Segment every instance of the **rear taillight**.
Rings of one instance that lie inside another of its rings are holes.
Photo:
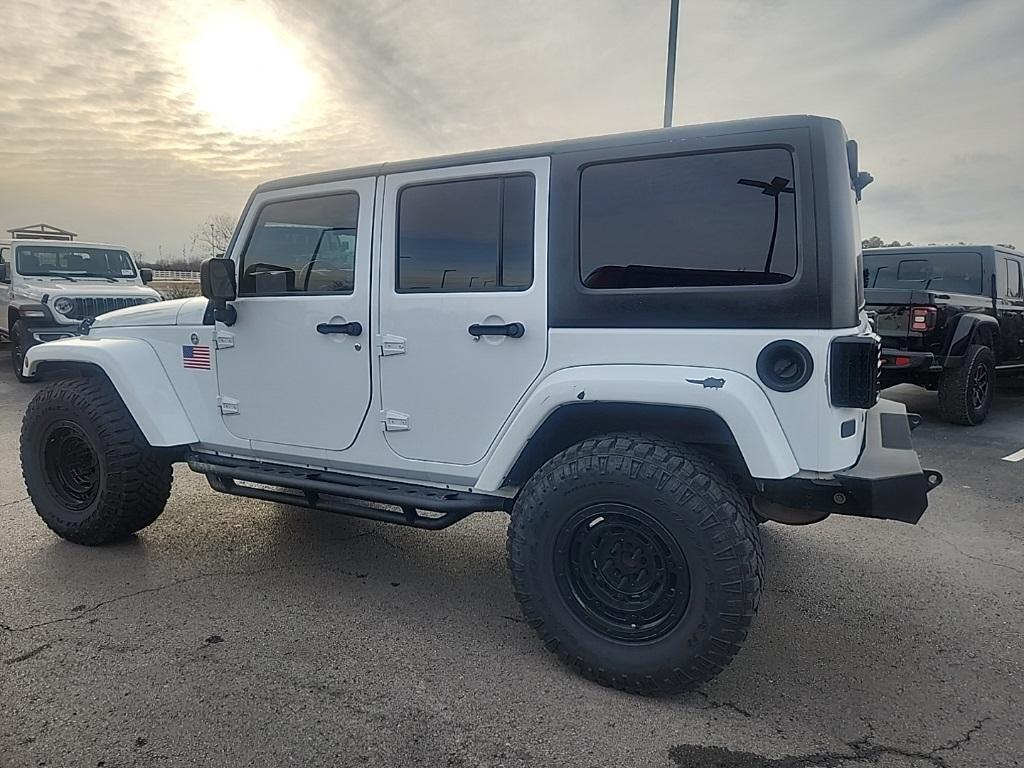
[[[934,328],[938,310],[934,307],[912,307],[910,314],[910,330],[915,331],[928,331]]]
[[[830,402],[835,407],[870,408],[876,404],[878,397],[879,383],[879,372],[881,363],[879,342],[875,338],[866,336],[848,336],[835,338],[831,343],[829,372],[830,386]]]

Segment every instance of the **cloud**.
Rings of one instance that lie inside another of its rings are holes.
[[[4,46],[0,46],[0,206],[3,228],[43,219],[97,239],[121,241],[150,253],[178,251],[195,225],[209,213],[237,213],[253,185],[266,178],[407,157],[659,126],[668,3],[654,0],[523,0],[514,4],[495,0],[293,0],[179,0],[74,2],[70,0],[7,0]],[[701,122],[767,114],[816,113],[839,117],[861,144],[863,162],[877,177],[861,207],[864,233],[919,242],[962,240],[1024,242],[1021,201],[1024,58],[1024,10],[1016,0],[920,0],[823,3],[812,0],[684,0],[680,25],[676,123]],[[317,85],[290,132],[268,135],[233,134],[201,109],[186,52],[212,11],[223,8],[254,14],[297,53]]]

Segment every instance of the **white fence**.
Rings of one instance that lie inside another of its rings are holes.
[[[196,271],[153,270],[153,279],[167,281],[179,281],[198,282],[200,278],[200,273]]]

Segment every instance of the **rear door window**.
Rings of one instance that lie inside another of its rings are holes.
[[[400,191],[398,214],[397,292],[408,293],[517,291],[527,289],[533,282],[535,181],[532,174],[457,180],[408,186]]]
[[[785,283],[793,278],[798,270],[795,175],[792,154],[784,148],[753,149],[603,163],[584,168],[581,177],[580,206],[580,278],[586,287],[598,289],[628,289],[697,286],[763,285]]]
[[[1006,270],[1006,298],[1022,298],[1022,277],[1020,263],[1013,259],[1004,259]]]

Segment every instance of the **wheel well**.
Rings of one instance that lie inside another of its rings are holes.
[[[698,446],[726,471],[744,489],[752,488],[753,481],[733,435],[725,421],[717,413],[699,408],[629,403],[581,403],[562,406],[550,414],[526,444],[506,478],[506,485],[521,486],[549,459],[574,444],[590,437],[615,432],[647,433],[677,442]]]
[[[124,402],[116,386],[102,367],[94,363],[78,361],[66,361],[48,360],[39,362],[36,369],[35,378],[39,380],[52,380],[74,378],[101,378],[107,382],[114,394],[118,397],[128,416],[138,425],[134,415]],[[189,446],[185,445],[165,447],[153,447],[173,462],[184,461],[188,453]]]
[[[995,331],[991,324],[986,323],[979,325],[974,334],[974,342],[982,345],[987,346],[995,351],[996,348],[994,344]]]
[[[101,377],[109,381],[107,374],[99,365],[92,363],[69,361],[44,360],[38,363],[35,374],[38,379],[48,379],[82,377]]]
[[[12,307],[8,307],[8,333],[12,329],[14,324],[20,317],[19,311]]]

